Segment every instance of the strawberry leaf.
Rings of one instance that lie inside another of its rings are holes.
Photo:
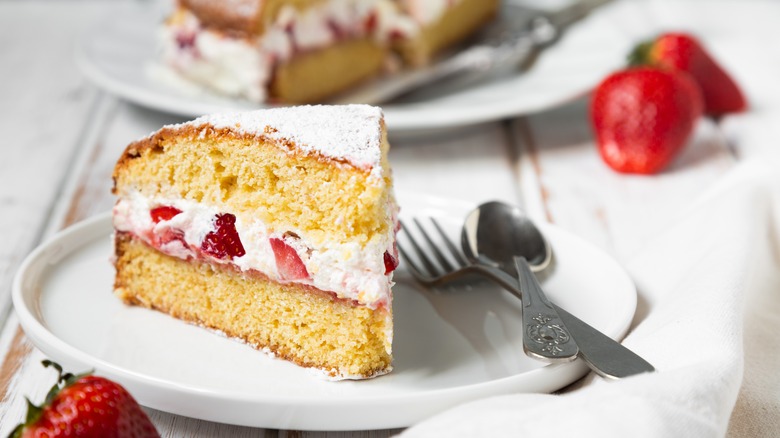
[[[33,424],[37,422],[41,416],[43,411],[43,408],[32,403],[26,396],[25,399],[27,402],[27,410],[26,417],[24,422],[17,425],[11,432],[7,438],[21,438],[23,434],[25,427]]]
[[[40,416],[43,410],[43,408],[32,403],[29,399],[25,397],[27,402],[28,408],[25,420],[25,424],[32,424],[36,422]]]
[[[9,435],[8,438],[21,438],[23,430],[24,430],[25,424],[18,424],[12,431]]]
[[[640,43],[634,47],[632,51],[629,54],[627,58],[629,66],[641,66],[650,64],[650,52],[655,41],[649,40]]]

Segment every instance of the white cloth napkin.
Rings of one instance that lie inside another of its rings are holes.
[[[693,437],[736,436],[778,436],[780,432],[780,340],[780,215],[780,158],[776,155],[739,164],[723,181],[696,200],[676,224],[626,264],[645,302],[640,312],[647,314],[623,343],[655,365],[657,372],[611,382],[591,375],[579,388],[561,395],[521,394],[491,398],[461,405],[406,430],[402,436],[446,437],[505,436]],[[748,370],[743,385],[743,369]]]
[[[646,12],[637,23],[655,19],[659,28],[689,29],[702,21],[702,8],[733,10],[724,16],[709,15],[714,21],[699,26],[701,32],[713,31],[714,48],[745,87],[752,104],[751,112],[724,121],[725,135],[739,146],[740,161],[718,184],[696,198],[685,212],[667,212],[671,225],[631,258],[621,260],[635,281],[641,298],[636,325],[623,343],[653,364],[658,372],[610,382],[592,375],[562,395],[522,394],[496,397],[463,404],[403,431],[403,437],[550,436],[597,437],[780,437],[780,85],[780,53],[766,45],[780,39],[780,28],[766,25],[768,13],[751,15],[750,26],[728,26],[737,16],[736,2],[682,2],[679,10],[662,2],[636,2]],[[777,11],[765,2],[753,2],[744,9]],[[625,15],[631,15],[631,4],[625,7]],[[684,166],[674,171],[686,172]]]

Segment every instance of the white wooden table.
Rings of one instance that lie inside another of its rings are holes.
[[[1,1],[0,6],[0,129],[3,138],[0,150],[0,370],[0,435],[4,436],[23,416],[26,396],[39,401],[51,383],[51,376],[39,365],[43,355],[27,340],[10,305],[11,280],[24,257],[43,239],[62,228],[112,207],[110,175],[115,161],[127,143],[159,128],[163,124],[182,121],[177,117],[134,106],[97,89],[80,74],[73,61],[74,42],[84,27],[112,9],[113,2],[29,2]],[[651,178],[620,175],[607,168],[598,157],[587,121],[587,97],[540,114],[481,125],[464,130],[415,138],[391,136],[392,148],[390,155],[398,190],[424,190],[431,194],[477,202],[492,198],[521,204],[536,220],[553,222],[606,250],[621,261],[626,261],[672,219],[676,212],[737,164],[743,156],[758,153],[727,142],[722,129],[710,122],[701,122],[697,138],[667,172]],[[150,410],[150,416],[163,436],[297,436],[390,436],[397,430],[335,433],[264,430],[217,424]],[[643,312],[641,292],[639,318]],[[723,54],[735,48],[723,47]]]

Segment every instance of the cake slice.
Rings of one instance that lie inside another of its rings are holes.
[[[395,241],[397,214],[387,156],[388,147],[381,109],[362,105],[289,107],[226,115],[205,116],[184,124],[168,126],[128,146],[115,167],[113,192],[119,197],[112,212],[115,231],[115,294],[127,303],[159,310],[175,317],[220,332],[302,366],[316,369],[333,379],[374,377],[391,371],[392,315],[392,274],[397,264]]]

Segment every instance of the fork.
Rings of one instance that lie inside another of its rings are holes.
[[[409,256],[412,254],[399,240],[398,249],[416,280],[427,286],[439,286],[461,278],[469,274],[473,274],[488,278],[507,290],[520,299],[519,280],[502,271],[492,270],[485,266],[469,262],[434,218],[430,216],[429,220],[443,244],[444,248],[431,237],[417,218],[412,219],[425,243],[421,244],[416,240],[406,224],[401,220],[401,227],[419,263]],[[655,371],[653,366],[624,346],[553,303],[553,305],[579,348],[578,356],[583,359],[588,366],[599,375],[606,378],[618,379],[641,373]]]
[[[565,325],[533,276],[529,276],[531,271],[524,259],[517,258],[522,261],[517,265],[526,270],[521,272],[519,289],[511,291],[522,300],[522,320],[523,324],[522,337],[523,350],[527,356],[551,362],[568,362],[577,359],[578,348]],[[478,266],[481,272],[486,275],[490,275],[490,271],[498,268],[486,264],[466,262],[435,220],[430,219],[439,234],[443,237],[444,242],[460,269],[470,266]],[[445,272],[456,273],[460,270],[451,265],[418,221],[414,220],[420,233],[432,249],[440,265],[444,266]],[[443,277],[435,270],[435,266],[415,240],[409,239],[420,260],[425,264],[431,279]],[[406,235],[411,236],[407,228]]]

